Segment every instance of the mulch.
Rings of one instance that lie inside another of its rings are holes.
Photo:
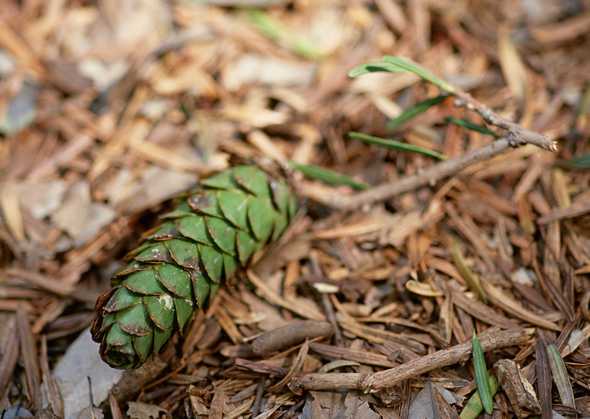
[[[409,57],[512,121],[559,142],[558,153],[528,146],[515,148],[437,182],[350,208],[338,208],[338,197],[356,193],[348,186],[327,185],[296,172],[291,177],[302,198],[302,210],[284,238],[219,294],[206,311],[197,313],[190,327],[148,367],[122,377],[106,400],[93,400],[91,376],[86,416],[136,417],[377,418],[457,417],[476,389],[471,353],[471,335],[480,336],[488,369],[499,381],[492,417],[590,417],[590,165],[577,157],[590,153],[590,2],[582,0],[364,1],[307,0],[177,1],[3,0],[0,15],[0,407],[5,418],[20,408],[42,417],[63,417],[64,403],[53,370],[77,337],[91,325],[96,297],[109,287],[109,278],[175,195],[196,185],[200,178],[237,163],[297,162],[335,170],[373,188],[419,174],[436,164],[432,157],[364,144],[346,136],[351,130],[401,140],[455,159],[492,142],[494,138],[447,122],[450,116],[484,124],[480,115],[446,100],[391,133],[386,122],[420,101],[438,94],[438,89],[410,73],[368,75],[352,80],[346,74],[351,68],[386,54]]]

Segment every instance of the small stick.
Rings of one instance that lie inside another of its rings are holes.
[[[333,208],[343,210],[352,210],[367,204],[383,201],[429,184],[434,185],[439,181],[458,172],[467,167],[485,160],[490,159],[502,153],[514,145],[513,141],[505,137],[497,140],[484,147],[478,149],[457,158],[442,162],[416,174],[383,184],[362,192],[347,196],[336,192],[332,193],[320,192],[312,188],[301,187],[298,192],[302,195]]]
[[[322,373],[308,374],[294,378],[289,387],[296,393],[305,390],[321,391],[350,390],[360,390],[373,393],[392,387],[406,380],[436,369],[452,365],[467,360],[472,352],[471,342],[466,342],[407,362],[401,365],[366,376],[358,373]],[[527,341],[531,333],[526,330],[521,329],[499,330],[495,329],[482,334],[480,339],[484,352],[521,344]]]
[[[372,392],[394,386],[402,381],[436,369],[452,365],[467,360],[471,354],[472,350],[471,342],[466,342],[447,349],[443,349],[393,368],[372,374],[363,383],[364,388]],[[496,330],[482,335],[480,341],[484,352],[517,345],[521,344],[527,341],[529,337],[529,333],[522,329],[513,329],[500,331]]]
[[[463,91],[458,91],[454,93],[456,94],[455,105],[461,107],[474,111],[480,115],[487,124],[488,124],[507,131],[506,137],[513,142],[512,146],[530,144],[535,145],[546,150],[554,152],[558,150],[558,146],[556,142],[550,140],[545,136],[539,133],[527,129],[517,124],[498,114],[486,105],[476,100],[469,94]]]
[[[341,344],[343,340],[342,333],[338,324],[336,317],[330,298],[327,294],[322,294],[321,298],[322,300],[322,304],[326,313],[328,320],[334,329],[335,341],[337,345]]]
[[[313,373],[294,377],[288,387],[296,394],[301,395],[305,390],[320,391],[360,390],[362,387],[362,382],[366,375],[358,373]]]
[[[455,105],[477,112],[484,120],[488,124],[506,131],[504,136],[486,146],[459,157],[439,163],[417,174],[377,186],[366,191],[347,196],[337,193],[328,193],[310,188],[302,187],[298,188],[300,194],[332,208],[343,210],[352,210],[367,204],[383,201],[429,184],[433,185],[437,182],[456,173],[469,166],[496,156],[502,153],[509,148],[531,144],[546,150],[554,152],[558,150],[558,143],[539,133],[527,129],[501,116],[485,105],[475,99],[469,94],[459,89],[454,89]]]
[[[296,345],[302,342],[306,339],[310,339],[332,335],[334,332],[332,325],[327,322],[313,321],[294,321],[284,326],[264,333],[256,338],[252,343],[252,349],[255,354],[260,355],[267,355]]]

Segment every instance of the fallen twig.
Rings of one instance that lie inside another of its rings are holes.
[[[412,378],[433,370],[452,365],[467,360],[472,352],[471,342],[466,342],[410,361],[396,367],[367,375],[356,373],[348,373],[308,374],[295,377],[289,386],[294,392],[299,393],[305,390],[321,391],[348,390],[361,390],[367,392],[377,392],[394,386],[407,379]],[[495,329],[481,335],[480,341],[485,352],[521,344],[528,340],[531,333],[527,330],[520,329],[500,330]]]
[[[329,336],[333,334],[333,328],[330,323],[317,321],[294,321],[282,327],[264,333],[256,338],[252,343],[252,349],[255,354],[260,355],[265,355],[291,347],[301,343],[306,339],[312,339],[318,337]]]
[[[486,123],[493,126],[507,131],[505,138],[509,140],[512,146],[519,146],[529,144],[537,146],[543,149],[555,152],[558,148],[557,142],[549,140],[546,136],[527,129],[494,112],[491,108],[476,100],[468,93],[462,91],[458,91],[454,93],[456,94],[455,105],[461,107],[474,111],[480,115]]]
[[[320,191],[308,186],[300,187],[300,194],[333,208],[343,210],[352,210],[363,205],[385,200],[428,184],[432,185],[443,179],[459,172],[463,169],[476,163],[490,159],[502,153],[509,148],[531,144],[549,151],[558,151],[558,146],[556,142],[539,133],[527,129],[499,115],[487,106],[473,98],[470,94],[453,87],[450,91],[455,98],[455,105],[477,112],[487,124],[506,131],[503,136],[490,144],[460,157],[442,162],[414,175],[380,185],[368,190],[347,196],[338,193],[328,194],[325,190]]]
[[[347,196],[335,191],[334,193],[326,193],[325,189],[319,190],[305,186],[299,188],[300,194],[332,208],[343,210],[352,210],[366,204],[382,201],[407,192],[428,184],[433,185],[439,181],[460,171],[469,166],[494,157],[515,146],[524,145],[511,138],[503,137],[485,146],[457,158],[442,162],[414,175],[380,185],[362,192]],[[553,142],[546,140],[548,149]]]

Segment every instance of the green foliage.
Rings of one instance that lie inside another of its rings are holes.
[[[357,132],[350,132],[349,135],[350,138],[359,140],[369,144],[375,145],[401,151],[417,153],[440,160],[445,160],[446,158],[444,155],[432,150],[391,139],[386,139]]]
[[[128,255],[128,264],[112,278],[113,288],[97,301],[97,316],[92,326],[93,339],[101,343],[100,350],[103,360],[114,368],[135,368],[143,364],[150,355],[159,352],[175,332],[182,332],[195,311],[208,303],[223,282],[230,278],[239,267],[244,267],[254,254],[283,233],[296,211],[296,200],[285,182],[270,179],[265,172],[253,166],[238,166],[204,180],[198,190],[182,200],[172,212],[163,215],[161,224],[144,235],[144,243]]]
[[[444,119],[447,122],[479,133],[497,138],[500,136],[486,127],[472,122],[466,119],[457,118],[453,117],[448,117]]]
[[[493,404],[492,393],[490,388],[489,379],[484,353],[480,341],[475,333],[472,337],[472,349],[473,363],[477,388],[482,405],[487,414],[491,415],[493,411]]]
[[[449,95],[440,95],[435,97],[424,100],[409,108],[403,112],[398,116],[387,123],[387,128],[393,130],[398,128],[410,120],[421,114],[425,112],[432,107],[440,103],[446,99]]]
[[[377,72],[388,72],[392,73],[401,72],[409,72],[417,75],[422,79],[435,85],[445,92],[452,94],[457,90],[447,82],[439,78],[423,67],[409,59],[404,57],[388,56],[384,56],[379,60],[371,63],[363,64],[354,68],[349,72],[349,76],[354,78],[368,73]]]
[[[262,10],[253,9],[246,12],[251,23],[264,35],[273,41],[281,44],[290,49],[295,53],[305,58],[312,60],[316,60],[322,57],[322,53],[314,44],[298,35],[293,33],[289,30],[281,23]]]
[[[479,391],[475,391],[475,393],[471,396],[466,404],[460,414],[460,419],[477,419],[484,410],[480,396]],[[495,395],[499,388],[497,378],[493,375],[489,375],[488,379],[491,395]]]
[[[590,153],[571,158],[571,159],[559,162],[560,166],[571,169],[582,170],[590,169]]]
[[[314,165],[306,164],[300,164],[295,162],[291,162],[292,167],[302,173],[308,178],[316,180],[335,186],[348,186],[356,190],[363,190],[368,188],[368,185],[364,183],[358,182],[351,178],[335,171],[322,168]]]

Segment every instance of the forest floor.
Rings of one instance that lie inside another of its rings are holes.
[[[116,0],[3,0],[0,15],[0,406],[3,419],[32,412],[38,418],[151,417],[453,418],[478,417],[482,403],[466,406],[478,387],[472,361],[472,335],[479,336],[490,375],[495,378],[492,417],[590,417],[590,3],[586,0],[412,0],[138,0],[121,2]],[[300,213],[285,237],[231,284],[221,290],[205,312],[199,312],[185,334],[140,370],[124,373],[106,368],[88,334],[97,296],[109,288],[109,278],[174,196],[194,186],[200,178],[242,161],[301,168],[288,174],[302,201]],[[348,77],[349,70],[385,55],[410,58],[446,82],[428,83],[411,71]],[[402,141],[381,146],[361,134]],[[433,96],[439,99],[417,108],[413,106]],[[331,178],[318,167],[344,175]],[[472,158],[482,149],[490,151],[481,158]],[[268,342],[253,352],[253,342]]]

